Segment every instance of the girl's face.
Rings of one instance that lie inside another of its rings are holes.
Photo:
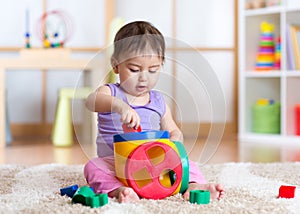
[[[148,55],[144,56],[140,56],[132,58],[121,63],[116,67],[115,72],[119,74],[121,88],[129,94],[135,96],[139,96],[143,95],[147,93],[154,88],[158,80],[160,69],[161,69],[162,61],[160,57],[153,55]]]

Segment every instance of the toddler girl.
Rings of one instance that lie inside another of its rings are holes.
[[[173,119],[170,109],[166,103],[162,94],[157,91],[153,90],[158,80],[160,71],[164,61],[165,51],[165,43],[164,38],[158,29],[148,22],[142,21],[136,21],[123,26],[117,33],[114,40],[114,51],[111,58],[111,62],[114,72],[119,75],[120,83],[112,84],[108,84],[101,86],[94,92],[89,95],[86,101],[86,105],[88,109],[94,112],[98,112],[97,158],[92,159],[85,165],[84,174],[89,185],[94,188],[96,193],[107,193],[111,197],[116,197],[119,202],[131,202],[139,200],[138,194],[131,188],[126,186],[116,178],[114,162],[113,141],[113,135],[123,133],[122,124],[126,124],[129,127],[137,129],[140,125],[143,131],[158,130],[167,130],[170,134],[170,140],[183,142],[183,136]],[[194,162],[189,161],[190,173],[189,187],[183,195],[186,200],[189,200],[189,192],[194,189],[209,190],[211,194],[211,199],[220,199],[225,192],[221,184],[207,184],[204,177]]]

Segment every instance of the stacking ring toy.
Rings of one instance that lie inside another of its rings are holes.
[[[167,197],[171,195],[178,189],[182,179],[183,171],[181,160],[176,151],[166,144],[159,142],[149,142],[143,144],[139,146],[129,155],[125,168],[125,172],[128,184],[133,188],[138,195],[144,198],[153,199],[161,199]],[[175,173],[176,179],[173,184],[163,184],[162,180],[166,175],[169,179],[169,173],[171,172]]]

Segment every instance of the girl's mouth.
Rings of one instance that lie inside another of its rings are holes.
[[[137,91],[141,92],[147,89],[147,87],[145,86],[138,86],[136,87]]]

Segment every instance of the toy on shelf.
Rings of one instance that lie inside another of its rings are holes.
[[[31,48],[30,39],[30,24],[29,9],[26,10],[25,21],[25,29],[26,27],[25,34],[25,47],[27,48]]]
[[[280,70],[281,66],[281,39],[279,36],[276,40],[275,52],[274,59],[275,60],[274,65],[274,69],[276,70]]]
[[[74,185],[72,186],[67,187],[60,189],[60,191],[62,196],[66,195],[72,198],[72,203],[79,203],[83,205],[92,207],[93,208],[101,207],[107,204],[108,204],[108,195],[106,194],[95,194],[93,190],[89,187],[87,186],[83,186],[79,188],[78,189],[78,185]]]
[[[294,198],[295,196],[295,194],[296,186],[288,186],[282,185],[281,187],[280,185],[278,198],[285,198],[289,199],[290,198]]]
[[[261,32],[259,50],[257,54],[255,70],[262,71],[268,70],[272,70],[274,67],[275,58],[274,55],[275,51],[274,50],[275,45],[274,40],[274,25],[267,22],[262,22],[261,25]]]
[[[25,33],[25,47],[27,48],[31,48],[30,39],[30,33]]]
[[[295,122],[296,126],[295,129],[296,129],[295,133],[296,135],[300,135],[300,104],[297,104],[295,107]]]
[[[68,15],[64,12],[63,11],[53,10],[54,11],[49,11],[43,14],[39,20],[38,19],[37,30],[37,34],[41,41],[42,41],[44,48],[52,48],[63,47],[65,44],[70,38],[72,34],[73,28],[72,22]]]
[[[245,6],[246,9],[253,9],[262,8],[266,6],[266,0],[247,0]]]
[[[267,7],[277,6],[281,4],[281,0],[247,0],[245,4],[245,8],[248,9],[257,9]]]
[[[281,5],[281,0],[267,0],[267,5],[268,7]]]
[[[149,199],[161,199],[181,192],[182,193],[187,189],[189,180],[189,167],[187,154],[183,146],[180,142],[173,142],[169,140],[169,132],[165,131],[144,131],[142,132],[130,132],[122,134],[114,135],[114,150],[116,175],[120,181],[124,183],[125,186],[129,186],[134,189],[137,194],[141,197]]]
[[[258,133],[259,133],[280,134],[280,104],[272,99],[258,99],[256,103],[253,105],[252,110],[253,121],[252,125],[253,129],[253,132]]]

